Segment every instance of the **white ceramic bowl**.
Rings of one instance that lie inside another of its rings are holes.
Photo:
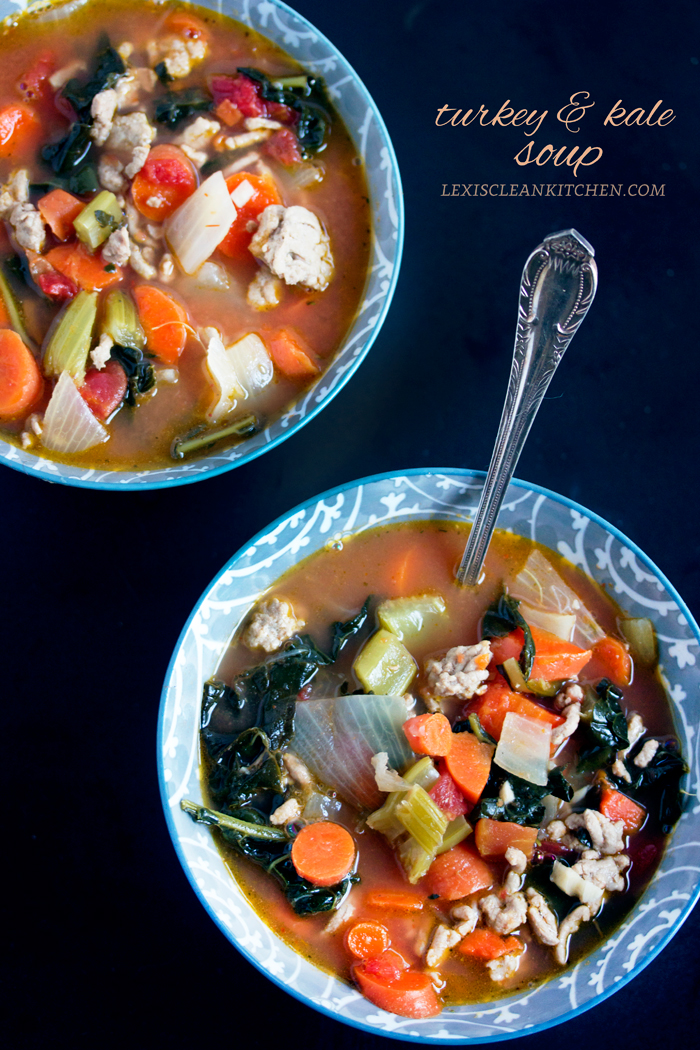
[[[340,487],[298,507],[259,534],[228,563],[203,594],[184,629],[171,661],[162,695],[158,734],[159,777],[166,817],[179,859],[206,911],[245,957],[279,986],[325,1014],[370,1032],[425,1042],[454,1043],[487,1042],[545,1029],[595,1005],[633,978],[663,948],[688,915],[700,892],[700,806],[686,809],[676,827],[657,873],[630,915],[614,935],[572,969],[533,990],[488,1003],[446,1010],[437,1018],[417,1021],[386,1014],[338,979],[332,979],[279,940],[250,907],[224,865],[208,830],[194,825],[178,806],[183,796],[200,801],[198,730],[202,684],[212,675],[235,630],[262,593],[291,566],[331,541],[386,522],[433,518],[472,520],[483,483],[483,473],[448,470],[377,476]],[[499,526],[533,539],[561,553],[611,592],[629,614],[653,619],[659,641],[661,667],[673,707],[677,733],[690,768],[689,791],[697,792],[700,739],[694,729],[700,722],[700,632],[678,594],[648,558],[612,526],[584,508],[554,493],[516,481],[511,484],[499,517]]]
[[[52,462],[0,439],[0,461],[18,470],[52,481],[82,487],[117,490],[162,488],[188,483],[224,472],[253,459],[275,447],[313,418],[349,380],[371,347],[386,316],[396,284],[403,245],[404,215],[400,179],[394,151],[382,118],[358,75],[333,45],[306,20],[278,0],[197,0],[199,6],[219,11],[257,30],[325,81],[330,98],[352,136],[364,165],[370,193],[373,233],[367,283],[357,316],[329,368],[296,402],[264,430],[238,446],[214,452],[203,458],[154,470],[132,471],[93,470]],[[15,15],[28,6],[27,0],[0,0],[0,19]]]

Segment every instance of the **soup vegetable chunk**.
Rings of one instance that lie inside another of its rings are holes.
[[[186,5],[113,0],[90,1],[23,15],[0,32],[0,383],[0,433],[41,455],[83,465],[119,469],[157,466],[253,435],[295,401],[328,365],[354,318],[365,282],[369,244],[368,204],[363,173],[350,138],[330,104],[323,83],[259,35],[225,17]]]
[[[181,805],[194,819],[211,825],[239,882],[266,921],[286,940],[353,984],[376,1006],[415,1019],[437,1015],[445,1005],[488,1000],[551,976],[589,951],[621,921],[655,870],[666,835],[680,814],[680,782],[686,768],[673,733],[670,709],[658,672],[652,622],[628,617],[589,580],[554,553],[518,536],[497,532],[488,554],[486,579],[477,591],[461,588],[453,577],[467,533],[455,523],[419,522],[371,530],[317,553],[288,573],[254,608],[203,695],[201,731],[205,807],[186,800]]]

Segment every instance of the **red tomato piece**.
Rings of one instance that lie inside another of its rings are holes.
[[[30,69],[17,81],[17,89],[24,99],[28,101],[43,100],[50,96],[53,90],[48,82],[48,77],[56,70],[56,60],[53,51],[44,50],[40,52]]]
[[[92,368],[88,370],[83,385],[78,389],[81,395],[95,416],[102,421],[107,419],[123,401],[127,388],[127,380],[124,370],[117,361],[110,359],[102,370]]]
[[[71,299],[77,295],[79,288],[77,284],[69,277],[55,271],[46,273],[38,274],[35,278],[36,283],[47,296],[55,301],[60,302]]]
[[[284,165],[291,166],[301,162],[302,158],[297,137],[288,127],[276,131],[264,144],[262,148],[269,155]]]
[[[234,77],[222,75],[212,77],[210,82],[215,108],[224,99],[229,99],[244,117],[259,117],[267,115],[267,107],[265,102],[260,98],[257,84],[250,78],[241,73]]]
[[[465,815],[471,807],[449,773],[445,771],[440,776],[428,793],[435,803],[451,821],[461,815]]]
[[[10,157],[22,147],[29,144],[41,131],[41,126],[36,114],[32,109],[22,103],[11,103],[0,109],[0,158]]]
[[[229,177],[225,182],[230,194],[247,181],[253,191],[252,195],[243,205],[236,205],[236,217],[227,234],[219,246],[219,250],[228,257],[237,258],[252,258],[248,251],[253,232],[248,229],[248,223],[255,221],[268,205],[282,203],[275,182],[269,174],[257,175],[246,172],[239,172]]]
[[[197,186],[197,178],[192,163],[178,147],[168,144],[161,144],[154,147],[149,153],[143,168],[136,175],[132,184],[132,194],[135,206],[142,215],[150,221],[162,221],[174,213],[195,190]]]

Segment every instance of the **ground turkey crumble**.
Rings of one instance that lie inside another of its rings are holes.
[[[268,652],[273,652],[277,650],[303,628],[304,621],[296,618],[290,605],[274,597],[259,607],[253,615],[248,626],[241,637],[243,642],[249,649],[256,649],[260,648]]]

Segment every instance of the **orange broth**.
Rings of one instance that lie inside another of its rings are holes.
[[[173,282],[153,281],[186,307],[191,327],[175,383],[159,380],[153,390],[141,396],[135,408],[123,403],[106,423],[110,440],[82,452],[67,455],[51,451],[32,438],[31,452],[85,467],[128,470],[171,466],[171,443],[206,422],[205,415],[215,396],[204,374],[205,351],[196,330],[211,326],[220,330],[226,347],[250,332],[259,335],[267,347],[272,334],[281,329],[289,331],[323,372],[328,367],[356,315],[366,281],[371,233],[368,193],[363,169],[354,144],[338,115],[331,109],[332,123],[323,150],[309,160],[323,170],[323,180],[300,189],[295,180],[301,165],[285,165],[255,147],[246,152],[252,160],[240,170],[259,171],[257,155],[274,177],[284,205],[301,205],[316,213],[330,238],[336,271],[324,292],[282,282],[280,304],[270,310],[255,310],[246,301],[246,289],[258,270],[256,258],[230,259],[217,249],[210,260],[225,268],[231,283],[228,292],[201,287],[197,278],[177,270]],[[50,53],[56,70],[82,59],[90,70],[101,36],[106,33],[115,48],[126,40],[135,46],[130,65],[150,67],[144,46],[167,32],[166,15],[181,9],[194,11],[208,32],[208,54],[185,78],[163,86],[159,82],[139,103],[151,120],[152,102],[166,91],[205,87],[211,74],[236,74],[237,67],[255,67],[271,77],[296,76],[304,71],[290,56],[256,32],[214,11],[176,3],[153,3],[148,0],[87,0],[79,4],[49,4],[0,27],[0,107],[19,100],[17,84],[42,54]],[[271,383],[241,402],[217,426],[254,415],[260,430],[300,398],[316,376],[287,377],[276,366]],[[39,139],[29,138],[8,156],[0,157],[0,185],[18,168],[28,167],[33,184],[52,177],[51,169],[40,158],[40,147],[64,137],[70,126],[49,101],[37,108],[44,120]],[[50,325],[62,304],[48,302],[10,278],[16,296],[22,300],[28,334],[41,349]],[[32,434],[24,419],[0,420],[0,436],[17,444],[23,431]],[[0,246],[0,263],[18,249],[9,224],[0,223],[0,233],[7,231]],[[190,117],[172,131],[160,123],[154,144],[173,142],[190,122]],[[120,290],[127,292],[144,281],[126,264]],[[55,381],[48,379],[43,400],[30,409],[43,412]],[[47,251],[58,243],[47,230]],[[92,346],[101,329],[99,310]],[[243,127],[225,128],[228,133],[240,133]],[[30,200],[35,203],[42,194],[33,191]],[[234,439],[218,443],[219,450]],[[82,198],[87,204],[95,194]]]
[[[369,594],[377,600],[428,593],[440,594],[447,604],[447,623],[423,645],[411,644],[410,649],[421,668],[425,656],[440,654],[454,645],[468,645],[477,641],[482,613],[518,573],[535,544],[524,538],[497,530],[489,548],[485,567],[486,577],[477,592],[457,585],[455,575],[470,526],[452,522],[428,521],[389,525],[362,533],[317,552],[286,573],[264,596],[283,598],[306,623],[305,629],[322,648],[328,644],[328,624],[354,616]],[[351,920],[370,918],[382,922],[390,931],[391,944],[411,966],[421,968],[421,959],[436,921],[448,921],[452,903],[429,899],[421,881],[412,887],[384,837],[366,826],[351,807],[345,805],[330,818],[345,825],[355,837],[359,855],[357,871],[363,881],[351,891],[357,905]],[[344,926],[334,933],[323,932],[330,914],[298,918],[274,880],[216,838],[226,863],[254,909],[278,936],[318,966],[350,982],[353,959],[344,946]],[[534,941],[526,924],[518,934],[528,945],[517,975],[499,985],[491,980],[484,964],[453,951],[439,969],[446,986],[441,994],[446,1005],[488,1001],[530,986],[564,971],[554,963],[549,950]],[[655,864],[637,872],[633,863],[628,876],[629,891],[611,895],[596,922],[586,923],[571,940],[569,964],[576,963],[596,947],[621,922],[651,877]],[[624,691],[624,709],[641,713],[651,735],[673,734],[672,716],[659,675],[642,669]],[[614,632],[621,609],[600,587],[552,551],[541,547],[566,582],[573,587],[604,630]],[[363,901],[369,891],[387,891],[416,893],[424,898],[423,910],[410,914],[364,906]],[[217,676],[226,682],[261,661],[235,639],[221,661]],[[344,678],[351,691],[359,686],[350,667],[359,647],[351,639],[332,670],[338,671],[336,688]],[[650,819],[636,837],[637,846],[654,845],[657,862],[665,839]],[[503,873],[503,863],[491,862],[497,886]],[[571,744],[556,759],[563,767],[572,754]],[[411,693],[419,694],[423,672],[411,685]],[[205,792],[207,759],[203,756],[202,781]]]

